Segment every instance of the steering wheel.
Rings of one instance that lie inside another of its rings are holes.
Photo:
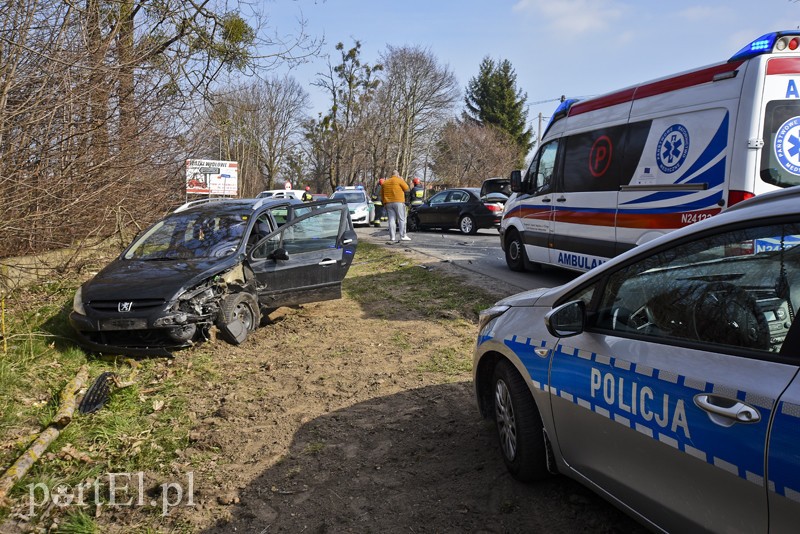
[[[698,340],[729,345],[768,350],[769,346],[769,326],[754,297],[741,287],[725,282],[712,282],[698,288],[695,304],[692,310],[692,321],[694,333]]]

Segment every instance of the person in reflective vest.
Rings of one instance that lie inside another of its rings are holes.
[[[310,192],[310,187],[306,186],[304,191],[302,195],[302,200],[305,202],[309,202],[313,201],[313,197],[311,193]]]
[[[410,192],[409,198],[411,207],[422,205],[424,202],[424,190],[420,183],[420,179],[416,177],[412,180],[413,186]]]
[[[373,222],[375,226],[380,226],[380,221],[387,221],[388,217],[383,205],[381,196],[381,191],[384,180],[383,178],[379,179],[377,189],[376,187],[375,192],[372,196],[373,203],[375,207],[375,218]]]

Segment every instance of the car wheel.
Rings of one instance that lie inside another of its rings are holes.
[[[413,232],[421,230],[419,217],[415,215],[411,215],[408,219],[407,224],[407,230]]]
[[[255,330],[260,321],[258,302],[252,294],[247,292],[239,292],[225,297],[222,302],[217,324],[226,340],[234,345],[238,345],[244,342],[251,331]]]
[[[474,235],[478,229],[474,219],[469,215],[465,215],[460,218],[459,224],[459,229],[463,234]]]
[[[496,366],[492,382],[494,389],[495,418],[502,455],[507,468],[514,478],[525,482],[544,479],[549,475],[547,467],[547,449],[544,437],[543,424],[535,403],[522,377],[508,361],[502,360]]]
[[[519,234],[516,230],[511,230],[508,236],[509,238],[505,245],[505,257],[507,265],[512,271],[523,272],[526,268],[526,254],[524,245]]]

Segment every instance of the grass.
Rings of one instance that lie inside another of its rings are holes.
[[[19,290],[5,297],[5,346],[0,342],[0,472],[4,471],[19,457],[35,437],[49,425],[58,407],[59,392],[83,364],[89,367],[90,382],[102,372],[111,371],[133,384],[113,392],[109,402],[94,414],[76,416],[23,479],[10,491],[10,506],[0,505],[0,530],[13,511],[27,513],[31,487],[47,488],[51,495],[60,487],[75,488],[100,480],[109,473],[149,473],[157,480],[174,479],[174,466],[189,441],[191,401],[199,386],[219,379],[225,360],[218,357],[220,349],[206,344],[179,354],[175,359],[157,358],[134,360],[120,357],[105,358],[89,356],[74,344],[67,318],[78,283],[76,279],[44,283]],[[401,254],[367,243],[360,243],[356,257],[342,288],[366,309],[377,307],[376,316],[410,312],[455,330],[474,326],[479,310],[491,305],[495,299],[473,288],[465,288],[459,279],[420,267]],[[35,509],[30,526],[44,530],[56,521],[60,532],[102,532],[93,516],[93,508],[43,507]],[[466,336],[453,336],[455,345],[434,352],[418,371],[453,376],[469,369],[471,348],[464,345]],[[408,333],[397,333],[390,341],[404,351],[412,347],[413,339]],[[324,442],[310,443],[304,453],[317,454],[324,450]],[[153,511],[153,525],[161,525],[160,509]]]

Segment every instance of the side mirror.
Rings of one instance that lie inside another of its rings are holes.
[[[521,170],[513,170],[510,175],[510,187],[512,192],[520,193],[524,191],[522,191],[522,174]]]
[[[289,260],[289,255],[287,251],[283,248],[278,248],[269,255],[268,258],[277,261],[279,260],[284,261]]]
[[[586,315],[585,304],[583,301],[571,301],[560,306],[552,310],[546,314],[544,319],[546,327],[550,334],[560,338],[573,336],[581,333],[584,331]]]

